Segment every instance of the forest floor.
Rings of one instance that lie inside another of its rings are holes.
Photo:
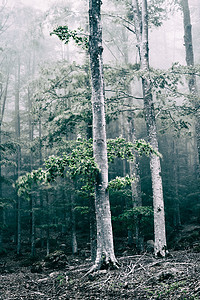
[[[91,266],[91,260],[78,257],[66,256],[60,252],[51,257],[48,261],[38,261],[28,265],[26,258],[7,255],[0,258],[0,300],[16,300],[25,299],[29,300],[38,299],[51,300],[88,299],[92,300],[105,299],[116,299],[114,300],[128,299],[200,299],[200,253],[196,253],[191,251],[174,251],[165,259],[155,259],[152,254],[132,255],[134,256],[126,255],[118,258],[120,265],[119,270],[101,270],[92,274],[84,276]]]

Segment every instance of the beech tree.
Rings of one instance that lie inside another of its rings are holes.
[[[149,74],[149,57],[148,34],[148,21],[147,0],[142,0],[140,4],[138,0],[132,0],[133,9],[133,13],[135,25],[135,31],[138,45],[140,60],[140,66],[142,73],[141,77],[144,103],[145,118],[146,122],[147,130],[148,135],[150,144],[156,149],[158,150],[158,145],[156,123],[152,91],[152,85],[151,80]],[[154,214],[154,252],[156,257],[158,256],[165,257],[166,253],[166,242],[165,221],[164,206],[163,193],[161,172],[160,157],[151,154],[150,159],[150,165],[152,181],[153,198]]]
[[[192,29],[189,5],[188,0],[181,0],[180,4],[183,12],[184,34],[184,42],[186,57],[186,62],[188,67],[194,67],[194,53],[193,48]],[[197,147],[198,157],[198,168],[197,172],[199,178],[200,174],[199,166],[200,162],[200,124],[199,105],[198,92],[195,74],[191,73],[188,80],[188,86],[190,93],[193,97],[192,104],[194,108],[195,112],[195,130]]]
[[[89,16],[90,36],[89,43],[90,65],[91,71],[92,93],[93,130],[93,150],[95,162],[99,168],[99,173],[95,185],[95,202],[96,212],[97,234],[97,250],[95,263],[92,269],[100,269],[104,264],[116,267],[117,263],[114,252],[113,237],[108,189],[108,162],[107,157],[106,134],[105,109],[104,98],[103,62],[102,57],[103,48],[102,45],[101,11],[101,0],[89,0]]]

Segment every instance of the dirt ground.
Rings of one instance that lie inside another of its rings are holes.
[[[102,270],[92,274],[84,276],[91,266],[91,260],[82,258],[67,256],[64,263],[59,264],[59,259],[55,260],[53,265],[42,262],[35,262],[27,266],[24,258],[19,258],[7,256],[0,258],[0,299],[5,300],[13,300],[28,299],[26,300],[41,299],[48,300],[53,299],[57,300],[88,299],[92,300],[105,299],[116,299],[114,300],[129,299],[200,299],[200,253],[196,253],[189,251],[177,251],[171,253],[169,257],[165,259],[156,259],[150,254],[117,257],[121,267],[117,270]]]

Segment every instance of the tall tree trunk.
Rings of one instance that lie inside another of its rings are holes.
[[[47,205],[46,209],[47,213],[46,224],[46,255],[48,256],[50,252],[50,214],[49,199],[48,191],[44,191],[46,192],[46,207]]]
[[[74,212],[75,206],[74,191],[72,190],[70,197],[71,214],[71,243],[72,251],[73,255],[77,254],[78,250],[77,243],[76,231],[76,227],[75,210]]]
[[[2,143],[2,126],[5,109],[5,103],[6,105],[8,87],[9,79],[9,73],[8,71],[7,77],[6,84],[4,92],[1,84],[1,96],[0,100],[2,100],[2,102],[0,108],[0,147]],[[4,206],[0,207],[0,251],[3,247],[3,228],[5,224],[4,216],[4,209],[3,207]],[[1,146],[0,148],[0,203],[1,201],[3,196],[3,192],[2,187],[3,189],[2,182],[2,166],[1,162],[2,158]]]
[[[172,145],[173,153],[172,152],[173,160],[173,166],[172,170],[173,170],[175,194],[174,204],[174,208],[173,219],[174,226],[177,230],[180,229],[181,223],[180,213],[179,196],[179,192],[178,187],[179,183],[178,172],[178,150],[176,146],[177,144],[178,146],[178,142],[173,141],[173,147]]]
[[[90,253],[92,261],[95,262],[96,257],[97,245],[97,237],[96,224],[95,205],[95,200],[93,196],[91,194],[89,197],[89,208],[90,206],[89,213],[90,231]],[[93,135],[92,130],[92,119],[88,119],[87,127],[86,130],[87,138],[90,139],[91,139]],[[85,70],[88,75],[89,75],[88,65],[87,64]],[[91,84],[88,78],[87,86],[90,87]]]
[[[28,105],[29,121],[28,119],[29,125],[29,133],[30,151],[30,171],[32,171],[33,167],[33,155],[32,146],[34,135],[34,129],[32,117],[31,112],[32,107],[31,96],[30,88],[28,86]],[[32,195],[30,195],[30,231],[31,249],[31,254],[34,258],[35,254],[35,215],[34,200]]]
[[[31,256],[34,257],[36,253],[35,242],[36,238],[35,237],[35,211],[34,198],[31,194],[30,198],[31,208]]]
[[[102,53],[103,49],[102,44],[101,11],[101,0],[89,0],[89,16],[90,34],[89,47],[92,88],[92,101],[93,123],[93,149],[95,161],[100,169],[95,187],[95,205],[96,211],[97,233],[97,250],[95,263],[92,270],[117,266],[117,261],[114,253],[113,236],[111,220],[111,215],[108,190],[108,163],[107,156],[106,133],[105,111],[104,100],[104,91],[103,68]]]
[[[17,179],[21,174],[21,155],[20,136],[20,113],[19,109],[20,89],[20,59],[18,56],[18,62],[17,69],[15,77],[15,132],[17,144],[17,157],[16,162],[17,168],[16,173]],[[20,255],[21,253],[21,199],[17,194],[16,198],[17,208],[17,254]]]
[[[139,163],[139,159],[137,154],[135,151],[135,159],[134,161],[129,163],[130,172],[130,176],[134,177],[136,179],[131,183],[132,199],[132,203],[133,207],[140,207],[142,206],[141,187],[140,176]],[[139,221],[137,217],[135,217],[135,239],[137,251],[140,253],[144,250],[144,238],[141,234],[140,226]],[[135,133],[134,118],[134,114],[130,112],[128,118],[129,122],[128,123],[128,130],[129,128],[128,135],[128,140],[133,143],[135,142],[136,138]]]
[[[147,0],[142,0],[142,8],[140,13],[139,9],[138,0],[133,0],[133,13],[134,13],[137,38],[139,45],[140,58],[141,68],[147,74],[144,76],[142,76],[142,86],[144,103],[144,107],[147,130],[148,135],[150,144],[154,147],[154,149],[158,150],[157,132],[153,100],[151,82],[150,77],[147,76],[149,69],[149,59],[148,36],[148,19],[147,4]],[[160,256],[165,258],[166,252],[166,241],[165,222],[164,205],[162,183],[161,172],[160,157],[151,154],[150,159],[150,165],[152,181],[153,198],[154,214],[154,252],[156,257]]]
[[[95,262],[97,249],[97,236],[96,223],[95,208],[95,204],[94,197],[90,196],[89,200],[90,208],[89,216],[90,220],[90,253],[92,261]]]
[[[44,222],[43,217],[44,219],[44,214],[43,212],[44,208],[43,197],[43,193],[42,189],[40,189],[39,194],[40,213],[41,217],[40,225],[41,225],[40,233],[41,239],[41,246],[43,249],[44,245],[45,233],[43,226]],[[39,127],[39,167],[41,168],[43,164],[42,153],[42,124],[41,115],[39,115],[39,121],[38,119]]]
[[[184,33],[184,41],[186,56],[186,60],[187,66],[194,66],[194,56],[193,47],[192,32],[192,28],[190,15],[190,11],[189,7],[188,0],[181,0],[180,4],[181,4],[182,9],[183,13]],[[188,85],[190,93],[192,94],[194,98],[193,102],[193,106],[195,110],[195,129],[197,146],[198,158],[198,167],[197,174],[199,178],[200,176],[200,119],[199,106],[198,91],[197,87],[196,78],[194,74],[189,76]]]

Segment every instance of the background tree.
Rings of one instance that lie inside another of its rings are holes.
[[[149,63],[148,28],[148,19],[147,2],[146,0],[142,1],[141,6],[141,12],[140,10],[138,1],[133,0],[133,12],[135,23],[135,29],[138,43],[141,67],[141,70],[144,72],[141,78],[142,80],[142,84],[144,103],[144,107],[147,129],[149,140],[152,146],[156,149],[158,149],[157,133],[155,115],[153,100],[151,79],[148,74],[149,70]],[[161,256],[165,257],[166,253],[166,238],[165,227],[164,206],[163,193],[161,173],[160,158],[155,156],[150,156],[150,162],[152,181],[153,196],[154,214],[154,229],[155,245],[154,251],[156,256]]]

